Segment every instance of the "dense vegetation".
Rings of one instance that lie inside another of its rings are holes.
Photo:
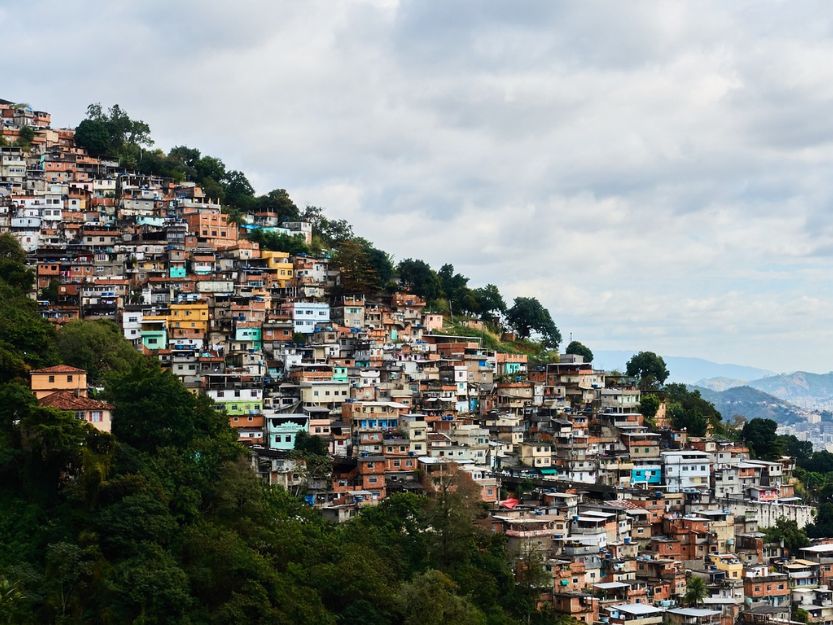
[[[226,419],[204,398],[193,396],[154,360],[126,351],[120,334],[104,322],[75,322],[56,335],[26,295],[32,277],[12,236],[0,236],[0,372],[0,592],[0,621],[19,624],[286,624],[485,623],[553,622],[551,616],[534,610],[534,588],[513,577],[501,538],[477,528],[483,509],[468,489],[438,489],[434,496],[394,495],[343,525],[328,524],[307,506],[278,487],[265,487],[255,476]],[[105,385],[104,395],[114,404],[113,435],[101,433],[69,413],[37,405],[28,388],[28,369],[73,359]],[[301,453],[320,453],[315,443],[307,440]]]

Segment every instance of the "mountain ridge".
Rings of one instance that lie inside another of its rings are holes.
[[[792,373],[769,376],[749,381],[747,385],[783,400],[796,404],[803,404],[808,407],[825,408],[833,407],[833,372],[820,374],[803,371],[797,371]]]
[[[675,356],[666,356],[661,354],[670,372],[669,381],[690,384],[696,384],[702,380],[721,377],[746,382],[776,375],[772,371],[755,367],[730,363],[720,363],[697,357]],[[594,365],[604,369],[624,371],[626,362],[638,351],[622,350],[594,350]]]
[[[779,398],[747,385],[729,388],[721,391],[717,391],[704,387],[689,385],[690,389],[699,391],[703,398],[713,403],[720,413],[725,421],[729,422],[736,416],[741,416],[749,420],[755,418],[771,419],[780,424],[791,424],[806,421],[809,413],[801,408]]]

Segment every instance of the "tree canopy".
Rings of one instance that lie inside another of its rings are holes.
[[[26,255],[13,235],[7,233],[0,235],[0,383],[15,380],[28,381],[28,369],[52,365],[56,360],[53,327],[38,314],[36,302],[29,297],[34,279],[32,272],[25,265]]]
[[[795,520],[783,518],[779,518],[775,525],[765,530],[765,541],[769,543],[782,543],[785,548],[789,550],[791,554],[798,554],[798,550],[809,545],[809,539],[807,535],[803,530],[799,528]]]
[[[143,148],[151,146],[153,142],[151,138],[149,125],[141,120],[133,120],[117,103],[106,110],[99,103],[88,105],[86,118],[76,127],[75,140],[77,146],[84,148],[93,156],[118,160],[127,168],[134,168],[138,165]]]
[[[579,355],[584,356],[584,361],[589,363],[593,361],[593,352],[586,346],[580,342],[575,340],[570,342],[565,351],[566,354]]]
[[[534,297],[516,297],[513,304],[506,314],[507,322],[518,334],[522,338],[529,338],[533,332],[539,334],[542,342],[547,348],[557,349],[561,341],[561,335],[548,310]]]
[[[741,438],[746,443],[754,457],[766,460],[772,460],[783,454],[783,446],[776,433],[778,425],[774,420],[756,418],[747,422],[744,426],[741,432]]]
[[[663,384],[670,374],[663,358],[655,353],[648,351],[642,351],[632,356],[627,363],[626,368],[627,375],[637,377],[640,383],[640,388],[647,390],[658,388]]]
[[[62,362],[86,370],[89,382],[94,385],[102,385],[106,374],[115,371],[123,371],[143,357],[123,338],[120,327],[111,320],[99,319],[97,320],[74,320],[62,327],[56,338],[57,351]]]
[[[668,384],[663,389],[665,394],[668,414],[675,429],[686,429],[690,436],[702,437],[707,434],[709,427],[716,427],[721,419],[721,415],[714,405],[703,398],[698,390],[690,390],[683,384]]]

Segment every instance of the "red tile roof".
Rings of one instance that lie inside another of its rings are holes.
[[[32,370],[31,373],[34,374],[42,374],[65,373],[86,373],[85,370],[62,364],[40,369]]]
[[[76,395],[71,391],[59,391],[43,397],[39,401],[40,405],[52,407],[62,410],[78,411],[93,410],[112,410],[112,406],[105,402],[85,397],[80,397]]]

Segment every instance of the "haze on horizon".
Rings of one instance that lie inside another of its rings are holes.
[[[823,2],[582,2],[376,1],[296,3],[204,0],[127,2],[32,0],[24,7],[0,3],[2,96],[52,112],[56,126],[76,126],[89,102],[116,103],[150,124],[158,147],[192,145],[247,173],[258,192],[285,187],[299,205],[317,204],[398,258],[419,257],[437,267],[449,261],[476,285],[496,283],[507,298],[533,294],[547,306],[561,330],[597,350],[645,349],[783,371],[828,371],[833,344],[833,290],[829,277],[833,252],[833,117],[833,10]]]

